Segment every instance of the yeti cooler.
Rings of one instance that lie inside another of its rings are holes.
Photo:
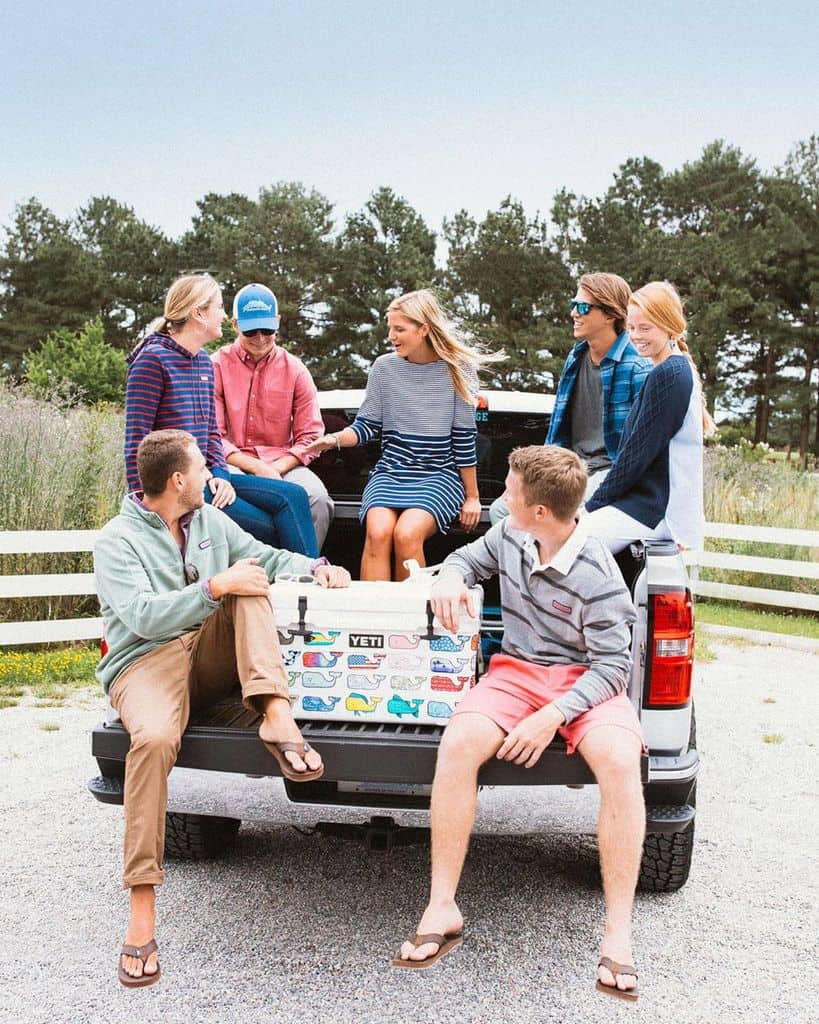
[[[433,615],[428,601],[433,578],[422,574],[403,582],[353,582],[349,588],[327,590],[308,577],[278,577],[269,590],[295,718],[445,724],[463,694],[475,684],[483,591],[479,586],[471,588],[475,618],[462,609],[458,633],[448,633]]]

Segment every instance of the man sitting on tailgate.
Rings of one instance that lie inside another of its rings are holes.
[[[559,731],[570,755],[577,749],[594,774],[600,789],[599,845],[606,906],[606,921],[598,970],[597,988],[625,999],[636,999],[636,973],[631,965],[631,915],[646,822],[639,766],[643,745],[640,723],[625,691],[631,665],[629,628],[637,614],[611,554],[597,538],[587,537],[576,513],[588,481],[585,466],[574,452],[554,446],[528,446],[511,452],[505,495],[510,515],[478,540],[448,555],[431,595],[432,609],[446,629],[457,633],[462,604],[473,614],[469,586],[498,573],[504,622],[503,651],[492,658],[487,674],[461,699],[442,737],[431,796],[432,874],[429,901],[417,929],[392,962],[398,968],[430,967],[463,940],[463,916],[454,900],[474,819],[479,768],[492,756],[532,768]]]

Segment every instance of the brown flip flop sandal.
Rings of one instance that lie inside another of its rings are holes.
[[[636,980],[638,976],[633,966],[620,964],[604,956],[599,960],[598,967],[603,967],[609,971],[615,979],[615,986],[604,984],[598,977],[596,984],[596,990],[627,1001],[637,1001],[639,993],[637,988],[623,990],[616,987],[616,975],[632,976]]]
[[[146,960],[158,949],[156,941],[152,939],[146,944],[139,947],[127,944],[123,944],[119,960],[118,976],[121,984],[126,987],[144,987],[152,985],[160,979],[161,973],[158,960],[156,972],[152,973],[145,973]],[[142,961],[143,969],[143,974],[138,977],[131,976],[123,969],[122,956],[134,957]]]
[[[325,771],[323,763],[316,769],[310,769],[300,772],[293,768],[291,764],[284,754],[289,751],[297,753],[302,757],[312,749],[311,745],[305,741],[299,742],[270,742],[262,740],[265,747],[278,761],[282,775],[290,781],[299,782],[312,781],[321,777]]]
[[[417,946],[429,943],[436,943],[440,947],[434,954],[422,960],[409,960],[398,956],[391,961],[392,967],[406,969],[424,969],[432,967],[443,957],[462,944],[463,940],[463,929],[444,935],[436,933],[421,934],[417,933],[409,937],[408,941]]]

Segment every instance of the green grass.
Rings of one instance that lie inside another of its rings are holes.
[[[815,616],[755,610],[728,603],[697,600],[695,606],[695,618],[697,623],[718,625],[805,637],[819,640],[819,617]]]
[[[39,706],[62,706],[67,697],[75,690],[97,685],[94,672],[99,659],[99,649],[95,646],[73,646],[51,650],[27,651],[5,651],[0,654],[0,708],[14,706],[19,698],[29,695],[34,697]]]

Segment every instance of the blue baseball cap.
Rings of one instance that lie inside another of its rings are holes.
[[[241,288],[234,298],[233,309],[233,317],[238,323],[239,331],[252,330],[262,328],[278,331],[280,320],[278,313],[278,305],[276,297],[270,289],[260,283],[252,283]]]

